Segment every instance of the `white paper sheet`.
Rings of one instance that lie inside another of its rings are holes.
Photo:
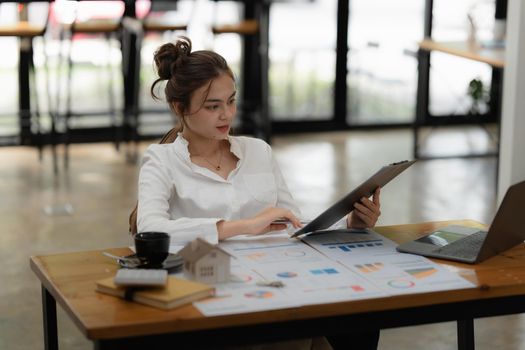
[[[232,263],[232,282],[216,285],[217,294],[214,298],[193,304],[206,316],[294,307],[311,304],[317,304],[376,297],[386,295],[379,288],[346,267],[330,259],[302,242],[295,239],[290,239],[287,234],[277,235],[239,238],[221,243],[221,247],[227,251],[235,257]],[[281,288],[259,287],[256,282],[280,281],[285,285]]]
[[[286,234],[262,236],[239,237],[220,243],[221,247],[235,257],[232,261],[232,278],[230,282],[215,285],[217,292],[216,297],[193,303],[206,316],[253,312],[265,310],[288,308],[306,305],[372,298],[394,295],[474,287],[471,283],[425,258],[408,254],[398,253],[395,249],[395,243],[371,230],[365,233],[336,233],[305,237],[304,242],[291,238]],[[281,288],[260,287],[257,282],[280,281],[285,285]]]
[[[316,249],[346,266],[350,269],[376,285],[389,294],[394,295],[467,288],[475,287],[474,285],[460,276],[447,270],[440,265],[420,256],[400,253],[395,250],[396,244],[390,240],[370,230],[367,234],[334,234],[323,236],[306,237],[305,241]]]

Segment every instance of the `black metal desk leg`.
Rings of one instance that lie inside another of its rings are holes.
[[[42,284],[42,306],[43,316],[44,336],[45,350],[58,350],[57,322],[56,306],[56,302],[54,298]]]
[[[419,128],[426,123],[429,113],[429,91],[430,69],[430,52],[420,49],[418,52],[418,75],[415,117],[413,127],[413,156],[416,160],[420,157],[419,146]]]
[[[31,118],[30,84],[30,76],[32,53],[31,41],[27,37],[20,40],[19,62],[18,81],[19,85],[18,90],[19,94],[18,98],[19,108],[20,143],[23,145],[32,145]]]
[[[457,332],[458,346],[458,350],[474,350],[475,346],[474,339],[474,319],[465,319],[463,320],[457,320]]]

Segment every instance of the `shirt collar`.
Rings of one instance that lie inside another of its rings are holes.
[[[173,145],[175,148],[177,154],[181,156],[186,161],[190,163],[191,163],[190,155],[188,147],[188,141],[183,137],[182,133],[179,132],[177,138],[174,140]]]
[[[241,147],[237,138],[230,135],[228,135],[228,140],[230,143],[230,151],[240,160],[244,159],[243,158],[243,155]]]
[[[189,150],[189,144],[187,140],[183,136],[181,132],[179,132],[177,137],[173,143],[175,147],[179,154],[183,156],[187,161],[191,162]],[[230,150],[235,156],[241,160],[243,156],[241,147],[236,137],[228,135],[228,140],[230,144]]]

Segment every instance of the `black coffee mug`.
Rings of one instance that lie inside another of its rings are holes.
[[[166,233],[162,232],[142,232],[136,234],[134,238],[136,254],[139,259],[144,260],[149,264],[161,264],[167,257],[169,253],[170,236]]]

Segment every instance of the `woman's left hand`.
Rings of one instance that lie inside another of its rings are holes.
[[[374,227],[378,219],[381,214],[380,209],[380,188],[377,188],[373,195],[372,200],[365,197],[361,198],[360,202],[355,203],[354,209],[347,217],[347,228],[370,228]]]

